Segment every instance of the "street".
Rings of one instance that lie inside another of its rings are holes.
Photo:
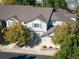
[[[12,53],[4,52],[0,52],[0,59],[49,59],[49,56],[40,55],[36,55],[28,54],[29,55],[24,54]]]

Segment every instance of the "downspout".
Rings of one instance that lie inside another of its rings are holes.
[[[55,11],[56,13],[56,11],[55,4],[50,15],[49,20],[47,26],[47,30],[51,27],[52,27],[54,26],[49,24],[51,21],[52,16]],[[55,2],[54,1],[54,3],[55,3]]]

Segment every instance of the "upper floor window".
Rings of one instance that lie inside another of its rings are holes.
[[[34,27],[40,27],[40,25],[36,23],[35,22]]]
[[[0,21],[0,26],[2,26],[2,21]]]

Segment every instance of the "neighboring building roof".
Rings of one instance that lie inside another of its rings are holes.
[[[53,13],[52,18],[53,21],[54,19],[57,20],[66,21],[71,19],[69,18],[76,18],[76,15],[69,12],[63,9],[58,9]]]
[[[47,32],[43,33],[44,34],[40,37],[44,37],[50,34],[54,33],[55,30],[57,26],[53,26],[55,27],[51,27],[48,31],[47,29]]]

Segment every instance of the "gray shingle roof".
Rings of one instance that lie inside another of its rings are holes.
[[[68,20],[73,17],[74,18],[76,18],[76,15],[69,12],[63,9],[57,9],[56,12],[54,12],[52,16],[52,20],[55,20],[53,19],[58,20],[64,21]]]
[[[41,37],[44,37],[54,32],[57,26],[53,26],[55,27],[51,27],[49,30],[48,29],[46,33],[45,31]]]
[[[42,15],[43,15],[46,20],[45,21],[47,22],[51,13],[52,9],[53,8],[41,8],[29,6],[25,6],[15,5],[7,5],[3,6],[5,5],[0,5],[0,18],[5,19],[7,19],[15,15],[17,15],[18,18],[23,21],[27,22],[35,18],[41,14]]]
[[[36,19],[39,19],[45,22],[47,22],[43,15],[39,14],[41,15],[35,17],[35,18],[28,21],[29,22],[24,22],[26,23],[30,22]]]
[[[15,14],[19,20],[20,19],[22,21],[26,22],[26,23],[34,19],[35,18],[39,18],[44,21],[47,22],[48,22],[50,16],[53,9],[54,8],[49,8],[37,7],[29,6],[15,5],[0,5],[0,19],[8,19],[14,16]],[[60,20],[65,21],[69,20],[70,17],[76,17],[74,15],[67,11],[62,9],[57,9],[57,11],[53,13],[52,17],[50,18],[53,20]]]

